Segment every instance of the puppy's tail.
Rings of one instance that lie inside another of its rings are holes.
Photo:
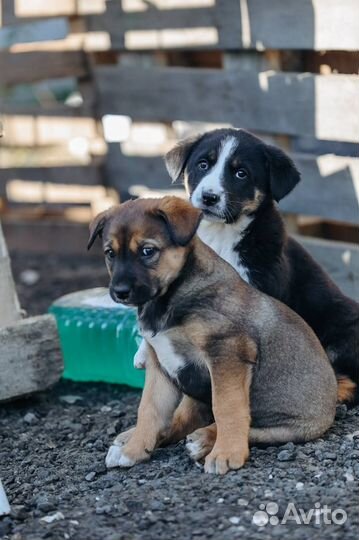
[[[301,422],[297,422],[292,426],[279,426],[260,428],[251,428],[249,434],[249,441],[250,445],[280,445],[288,442],[301,443],[314,439],[322,435],[329,427],[329,425],[311,425],[311,421],[302,420]]]
[[[357,386],[355,382],[352,381],[349,377],[341,375],[337,375],[338,388],[337,393],[337,401],[340,403],[347,403],[352,404],[356,397]]]

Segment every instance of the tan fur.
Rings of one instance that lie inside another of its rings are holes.
[[[250,406],[249,397],[251,378],[251,368],[250,364],[255,362],[257,353],[256,346],[249,338],[241,337],[233,341],[233,358],[228,358],[225,363],[219,361],[209,366],[212,384],[212,406],[217,428],[217,436],[215,444],[212,450],[205,459],[205,471],[224,474],[230,469],[237,469],[243,466],[249,455]],[[234,355],[240,351],[241,362],[237,362],[239,357]]]
[[[123,446],[123,451],[127,458],[136,463],[148,459],[153,451],[161,442],[171,425],[174,412],[180,399],[180,395],[177,389],[163,373],[159,366],[157,358],[152,348],[148,345],[150,353],[147,363],[145,385],[139,407],[137,424],[127,443]]]
[[[118,238],[114,235],[113,235],[111,243],[111,247],[117,254],[120,250],[120,243]]]
[[[353,401],[355,394],[356,389],[356,385],[352,380],[347,377],[342,376],[344,377],[339,377],[337,378],[338,382],[338,391],[337,396],[338,402],[349,402]]]
[[[159,278],[162,284],[166,286],[170,283],[177,278],[183,266],[183,262],[185,257],[187,253],[187,249],[179,247],[177,248],[167,248],[164,252],[156,269],[155,273],[157,278]]]
[[[210,420],[211,414],[207,407],[203,404],[194,399],[189,396],[184,395],[174,414],[172,423],[169,431],[166,435],[165,439],[161,444],[168,444],[177,442],[185,438],[190,433],[197,429],[200,426],[206,426]]]
[[[250,214],[256,211],[263,200],[264,195],[263,194],[263,193],[256,189],[255,192],[254,198],[250,200],[246,201],[243,202],[243,212],[247,214]]]

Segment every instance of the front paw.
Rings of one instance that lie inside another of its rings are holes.
[[[122,467],[128,468],[133,466],[135,463],[135,461],[125,454],[124,450],[124,446],[112,445],[109,449],[106,458],[105,462],[107,468]]]
[[[249,454],[248,446],[230,447],[222,447],[215,445],[212,451],[206,456],[204,469],[206,473],[215,474],[224,474],[231,470],[236,470],[242,467],[248,458]]]
[[[118,446],[117,444],[112,445],[109,449],[106,458],[106,468],[120,467],[127,468],[131,467],[136,464],[147,460],[150,458],[151,452],[146,449],[143,445],[132,439],[130,442],[122,446]]]

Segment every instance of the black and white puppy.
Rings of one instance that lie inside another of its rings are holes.
[[[291,159],[280,149],[270,145],[242,129],[218,129],[193,139],[183,140],[165,156],[167,169],[173,181],[183,180],[193,206],[202,210],[204,216],[198,232],[200,238],[236,269],[243,279],[253,286],[285,303],[304,318],[316,333],[332,362],[339,381],[338,399],[343,401],[358,400],[359,366],[359,304],[344,295],[320,266],[293,238],[287,236],[283,222],[275,204],[289,193],[300,180],[300,175]]]

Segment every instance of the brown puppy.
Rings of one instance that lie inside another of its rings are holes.
[[[334,417],[337,387],[333,371],[319,341],[303,320],[284,305],[247,285],[230,265],[221,259],[195,235],[201,216],[199,211],[183,200],[173,197],[130,201],[101,214],[91,223],[89,248],[98,234],[102,236],[106,262],[111,278],[110,293],[114,300],[137,307],[140,328],[145,339],[148,354],[145,386],[139,408],[137,427],[117,437],[107,456],[106,465],[128,467],[149,458],[154,449],[161,444],[181,439],[195,430],[188,443],[188,448],[194,460],[205,457],[205,472],[223,473],[242,466],[247,458],[249,443],[279,444],[288,441],[305,441],[322,435],[330,426]]]

